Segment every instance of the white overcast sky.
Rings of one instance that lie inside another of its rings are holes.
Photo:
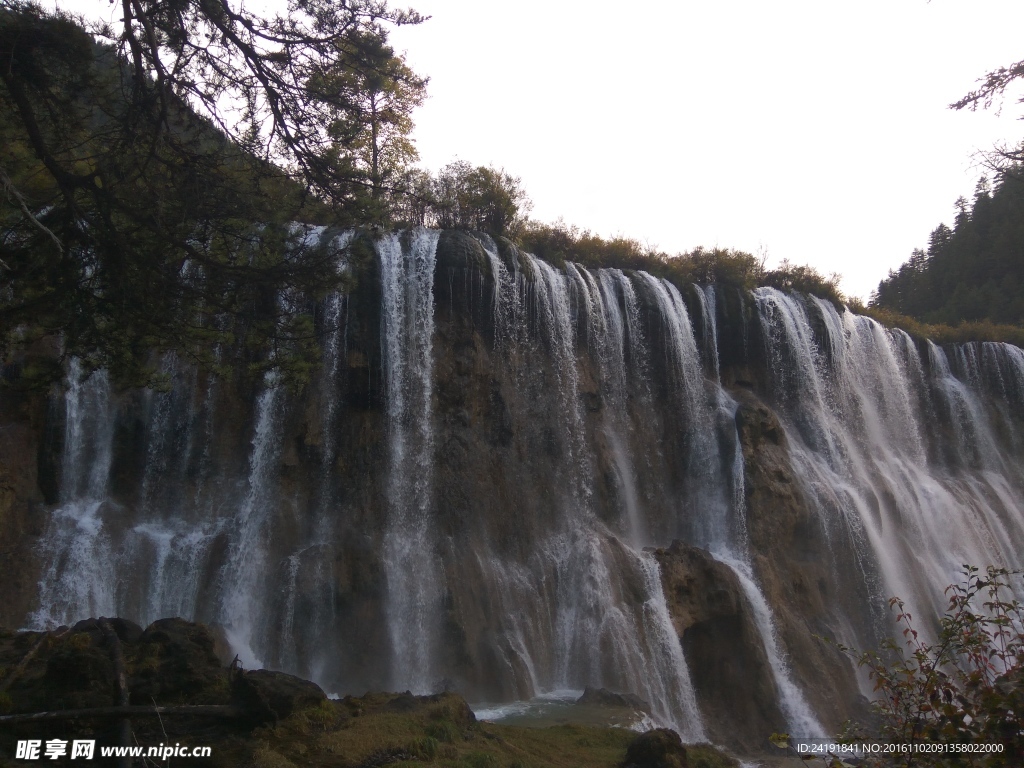
[[[428,102],[417,112],[415,137],[423,166],[433,171],[455,159],[502,167],[520,178],[534,203],[533,218],[551,222],[559,218],[602,235],[626,234],[673,253],[700,245],[768,251],[770,265],[784,258],[843,274],[843,289],[865,298],[889,269],[898,266],[940,221],[950,222],[956,197],[970,197],[980,172],[973,153],[1024,136],[1023,107],[1009,100],[1002,114],[955,112],[946,108],[989,70],[1024,59],[1024,3],[1019,0],[695,0],[618,2],[441,0],[395,0],[432,17],[425,24],[395,31],[391,40],[417,72],[430,77]],[[110,15],[107,0],[68,0],[57,3],[91,15]]]

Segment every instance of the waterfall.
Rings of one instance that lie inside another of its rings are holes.
[[[110,384],[106,371],[98,370],[85,377],[78,359],[72,359],[68,370],[65,410],[64,452],[61,469],[61,500],[63,504],[97,501],[105,499],[113,457],[112,445],[115,422]]]
[[[954,377],[944,350],[928,342],[929,393],[953,434],[933,437],[945,458],[933,459],[925,448],[928,413],[923,398],[912,394],[924,368],[915,347],[901,331],[887,330],[873,320],[837,310],[829,303],[816,299],[801,300],[764,287],[755,294],[775,390],[801,484],[813,496],[824,528],[832,540],[852,543],[870,589],[881,601],[885,595],[901,595],[916,615],[941,615],[945,608],[944,587],[958,581],[963,563],[1020,567],[1024,550],[1024,507],[1020,494],[1020,471],[1008,465],[996,446],[998,440],[981,402],[981,376]],[[1019,350],[1002,344],[990,351],[994,359],[1016,360]]]
[[[754,576],[745,528],[744,489],[742,459],[735,424],[736,403],[718,386],[715,392],[714,408],[692,397],[689,406],[697,428],[705,437],[696,441],[693,450],[700,456],[698,477],[706,481],[700,497],[703,509],[696,530],[698,541],[735,573],[754,617],[780,698],[779,702],[791,733],[807,737],[823,735],[826,731],[814,716],[799,687],[794,680],[778,640],[770,607]],[[678,377],[684,381],[694,381],[699,360],[691,325],[684,305],[672,285],[658,292],[662,309],[668,316],[676,353],[674,359],[680,370]],[[711,300],[699,286],[696,290],[702,311],[701,325],[704,344],[717,383],[719,379],[717,344],[717,323],[714,312],[713,290],[709,291]],[[710,439],[716,434],[712,425],[716,418],[728,424],[733,443],[732,476],[728,479],[721,471],[722,438]]]
[[[433,385],[433,289],[435,253],[439,232],[418,230],[410,234],[411,244],[406,252],[397,233],[378,241],[382,291],[382,353],[387,393],[387,419],[389,442],[389,466],[386,490],[389,514],[383,557],[388,584],[387,613],[393,653],[392,684],[397,690],[409,689],[428,693],[435,680],[433,658],[438,637],[437,620],[442,592],[440,566],[433,538],[435,531],[431,505],[434,440],[432,389]]]
[[[60,503],[51,515],[42,543],[42,560],[46,565],[39,586],[39,607],[29,620],[31,625],[55,627],[69,614],[110,615],[115,611],[116,577],[110,533],[105,519],[110,513],[105,504],[113,457],[113,443],[116,420],[109,379],[105,371],[99,370],[85,375],[79,360],[74,357],[69,364],[64,397],[64,427],[60,482]]]
[[[931,345],[820,300],[762,288],[739,298],[713,285],[685,289],[645,272],[553,264],[482,236],[466,239],[475,256],[447,261],[442,233],[419,229],[372,238],[376,261],[355,269],[348,293],[280,299],[315,313],[323,364],[304,387],[288,387],[276,372],[240,383],[213,376],[171,355],[153,359],[167,387],[118,393],[104,370],[88,373],[73,359],[52,413],[59,484],[40,543],[39,607],[26,620],[33,628],[50,628],[95,615],[120,615],[142,623],[173,615],[220,624],[246,666],[263,665],[311,677],[328,690],[344,693],[386,688],[424,693],[451,687],[479,700],[505,701],[594,686],[634,693],[650,703],[655,721],[675,728],[691,743],[712,736],[689,676],[698,660],[684,655],[655,553],[676,539],[707,551],[734,575],[786,727],[796,735],[825,736],[821,689],[793,640],[795,631],[822,627],[845,644],[866,648],[889,632],[884,599],[899,593],[918,615],[938,615],[945,607],[943,592],[964,563],[1020,566],[1024,546],[1024,351],[1004,344]],[[822,544],[817,581],[829,589],[827,606],[796,629],[775,567],[806,556],[777,549],[757,524],[753,470],[762,457],[745,452],[743,419],[761,406],[782,426],[772,445],[792,464],[793,496],[807,502],[803,533]],[[755,370],[736,385],[736,360]],[[336,239],[343,251],[357,236]]]
[[[714,381],[718,382],[720,378],[720,363],[718,347],[715,286],[694,286],[695,292],[701,311],[702,347],[704,351],[708,366],[713,373]]]
[[[601,319],[594,330],[598,337],[596,342],[606,405],[605,429],[615,466],[618,483],[626,510],[626,529],[629,541],[635,546],[641,546],[649,541],[649,533],[644,517],[630,445],[635,438],[632,422],[628,416],[629,390],[626,373],[626,349],[632,349],[636,355],[643,344],[636,318],[636,296],[629,281],[620,270],[600,270],[598,277],[599,293],[595,298],[601,310],[594,314]],[[583,271],[591,280],[590,273]]]
[[[683,537],[707,549],[724,546],[731,538],[730,530],[736,523],[731,514],[733,507],[728,480],[724,475],[720,439],[716,425],[721,392],[717,386],[710,391],[706,385],[693,329],[684,301],[674,285],[641,272],[658,309],[664,330],[664,352],[672,388],[672,406],[681,409],[687,433],[687,479],[691,481],[690,501],[685,506],[678,530]]]
[[[762,591],[757,584],[748,560],[736,558],[727,552],[715,552],[716,559],[728,566],[737,577],[746,599],[752,610],[754,619],[762,640],[773,678],[779,693],[779,704],[786,718],[790,735],[799,738],[819,738],[828,733],[812,711],[803,693],[795,682],[791,670],[779,643],[770,607]]]
[[[340,415],[343,408],[343,389],[341,381],[346,365],[350,299],[345,293],[332,292],[322,302],[322,367],[318,381],[320,433],[319,442],[321,469],[316,491],[316,510],[303,536],[283,563],[285,583],[281,621],[279,663],[282,667],[299,671],[302,676],[321,679],[337,651],[314,642],[308,655],[304,654],[298,638],[326,636],[337,619],[335,607],[335,553],[332,545],[337,536],[335,500],[335,474],[332,467],[338,456],[338,438]],[[354,231],[346,231],[334,238],[333,245],[342,255],[355,237]],[[296,618],[301,602],[313,605],[308,614],[296,627]],[[344,255],[338,261],[338,271],[347,272],[347,264]],[[304,600],[300,600],[300,580],[307,585]]]
[[[498,308],[495,345],[510,380],[523,390],[548,399],[553,406],[544,425],[552,452],[545,470],[551,473],[557,493],[544,500],[538,529],[523,544],[526,556],[501,551],[501,538],[495,530],[474,543],[473,592],[484,597],[466,610],[488,605],[494,628],[491,642],[502,651],[500,667],[513,677],[515,694],[524,699],[539,693],[579,689],[591,685],[633,691],[651,703],[658,721],[679,729],[689,741],[705,738],[683,655],[669,618],[656,565],[650,554],[638,551],[641,501],[632,487],[631,426],[627,407],[631,388],[625,365],[627,355],[639,360],[647,352],[626,346],[641,339],[635,290],[621,271],[595,274],[569,263],[563,272],[527,254],[516,254],[523,272],[508,270],[489,252],[495,304]],[[622,516],[613,522],[623,536],[616,535],[596,516],[593,459],[589,446],[579,362],[581,348],[598,357],[599,381],[586,386],[597,386],[604,438],[613,446]],[[531,393],[515,407],[514,422],[529,420],[538,401]],[[518,295],[528,307],[517,311],[507,302]],[[528,326],[524,328],[509,327],[517,317]],[[541,355],[551,364],[535,365]],[[459,570],[459,563],[448,563],[447,568]]]
[[[281,449],[281,432],[280,428],[282,389],[277,371],[272,370],[264,376],[263,389],[257,399],[255,428],[250,459],[247,488],[233,522],[232,541],[226,563],[221,572],[221,597],[218,616],[243,664],[260,668],[263,664],[257,655],[257,633],[262,629],[257,620],[263,613],[259,606],[263,593],[262,585],[268,577],[267,526],[276,502],[274,468]]]

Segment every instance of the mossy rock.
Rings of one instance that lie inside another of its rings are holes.
[[[449,269],[453,270],[474,269],[493,278],[491,271],[490,261],[482,244],[478,239],[468,232],[457,230],[446,230],[441,233],[437,246],[435,268],[437,274],[446,275]]]
[[[663,728],[652,730],[637,736],[627,748],[626,756],[621,768],[689,768],[686,749],[683,745],[679,734],[672,730]]]
[[[230,696],[229,675],[218,656],[216,636],[208,627],[178,618],[157,620],[144,631],[132,650],[128,659],[130,693],[133,701],[169,703],[212,704],[228,703]]]
[[[323,690],[314,683],[286,673],[261,669],[250,671],[238,676],[233,685],[235,699],[253,713],[254,717],[265,722],[275,721],[286,718],[304,709],[319,706],[328,699]]]

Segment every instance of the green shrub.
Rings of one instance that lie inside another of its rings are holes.
[[[466,768],[500,768],[499,761],[493,755],[482,752],[473,752],[465,756],[462,761]]]
[[[426,736],[413,744],[409,751],[418,758],[422,760],[433,760],[438,756],[439,748],[439,740],[430,736]]]
[[[441,721],[431,723],[426,726],[425,730],[428,736],[440,742],[447,743],[452,743],[459,739],[461,734],[457,726],[449,720],[439,720]]]
[[[864,766],[1011,766],[1014,755],[1024,755],[1024,606],[1011,594],[1010,579],[1020,573],[990,566],[983,577],[975,566],[964,566],[964,581],[948,587],[949,609],[941,620],[938,638],[933,644],[924,640],[899,597],[889,600],[903,634],[903,641],[887,640],[881,652],[852,653],[860,665],[867,668],[879,696],[873,704],[880,721],[875,733],[851,726],[840,738],[852,742],[870,739],[903,744],[1000,744],[1002,752],[970,755],[921,753],[865,759]]]

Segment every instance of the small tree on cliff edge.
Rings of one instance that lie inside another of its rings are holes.
[[[523,226],[531,204],[517,177],[513,177],[502,169],[480,166],[475,168],[463,161],[456,161],[444,167],[433,181],[431,207],[435,225],[444,228],[474,229],[494,235],[515,236]]]

